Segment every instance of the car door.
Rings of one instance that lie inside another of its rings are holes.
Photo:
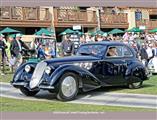
[[[107,52],[104,58],[104,60],[102,64],[103,78],[103,82],[106,83],[110,85],[117,85],[124,84],[126,82],[124,78],[125,78],[125,74],[127,67],[127,63],[126,58],[124,54],[124,46],[114,46],[116,49],[117,55],[115,56],[107,56]],[[108,50],[110,47],[114,47],[112,46],[108,46]]]

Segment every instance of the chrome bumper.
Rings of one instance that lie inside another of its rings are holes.
[[[156,69],[152,69],[148,68],[147,71],[147,76],[150,77],[152,76],[152,74],[155,70]]]
[[[10,83],[14,86],[25,86],[27,84],[24,82],[20,82],[16,83]]]

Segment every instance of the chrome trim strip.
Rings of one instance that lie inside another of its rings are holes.
[[[44,89],[54,89],[54,86],[48,86],[40,85],[39,88]]]

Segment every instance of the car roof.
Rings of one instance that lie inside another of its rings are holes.
[[[82,46],[87,45],[99,45],[112,46],[119,46],[117,45],[127,46],[131,51],[133,53],[133,57],[136,57],[135,49],[134,51],[133,48],[129,47],[128,45],[123,43],[124,42],[120,42],[106,41],[102,41],[100,42],[92,42],[80,45]]]
[[[93,45],[108,45],[106,46],[111,45],[127,45],[121,42],[115,42],[107,41],[103,41],[101,42],[92,42],[84,44],[82,45],[90,45],[88,44]]]

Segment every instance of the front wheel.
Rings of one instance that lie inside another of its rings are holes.
[[[127,86],[131,89],[137,89],[141,87],[142,87],[143,83],[143,81],[139,82],[133,83],[131,83]]]
[[[29,96],[35,96],[39,91],[40,90],[31,91],[28,89],[24,87],[21,87],[20,90],[24,95]]]
[[[71,72],[69,72],[65,73],[60,79],[60,82],[59,82],[57,90],[57,98],[62,101],[67,101],[72,100],[77,96],[78,92],[78,76],[75,74]]]

